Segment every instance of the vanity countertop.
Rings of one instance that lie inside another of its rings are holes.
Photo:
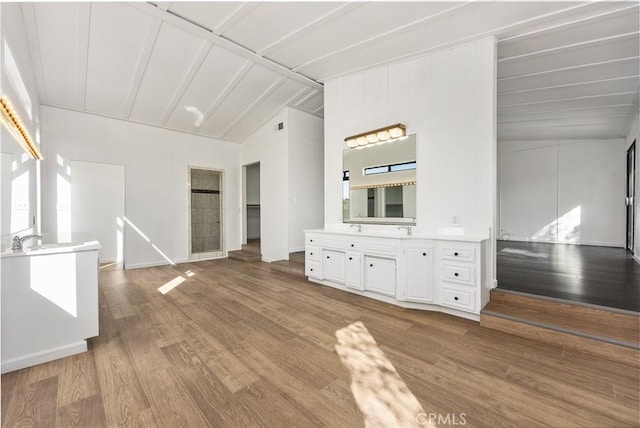
[[[348,229],[309,229],[303,231],[306,233],[337,234],[355,237],[367,237],[388,238],[409,240],[413,239],[430,240],[463,241],[461,242],[481,242],[488,239],[488,237],[483,237],[464,235],[429,234],[414,233],[408,236],[406,230],[363,230],[360,232]]]
[[[73,252],[97,250],[101,248],[100,243],[86,234],[80,233],[73,234],[66,240],[60,240],[54,239],[46,234],[43,235],[42,241],[35,239],[30,239],[25,242],[23,249],[19,251],[15,251],[11,249],[10,245],[0,253],[0,258],[5,258],[31,256]]]

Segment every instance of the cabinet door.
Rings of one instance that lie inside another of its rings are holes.
[[[328,250],[323,250],[323,268],[322,270],[324,279],[340,283],[344,283],[345,279],[345,253],[343,252]]]
[[[394,259],[389,259],[369,256],[365,256],[365,290],[374,292],[394,297],[396,293],[396,263]]]
[[[406,293],[405,300],[410,301],[430,303],[433,302],[432,271],[432,267],[433,253],[432,249],[410,248],[406,250],[407,276]]]
[[[364,289],[361,279],[361,271],[362,267],[361,258],[361,254],[356,252],[346,252],[346,281],[345,285],[348,287],[360,290]]]

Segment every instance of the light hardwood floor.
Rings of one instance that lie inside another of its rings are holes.
[[[355,399],[380,394],[395,386],[375,382],[399,376],[408,389],[397,390],[415,397],[425,413],[441,414],[440,426],[452,426],[453,417],[469,426],[514,427],[612,427],[639,426],[639,367],[616,363],[480,327],[477,323],[442,314],[407,310],[314,284],[270,269],[268,264],[221,260],[126,271],[104,271],[100,273],[100,336],[90,341],[90,352],[2,375],[2,426],[77,427],[125,426],[177,426],[363,427],[368,405]],[[351,344],[375,357],[379,364],[358,364],[358,359],[347,360]],[[404,396],[387,394],[386,410],[396,412],[403,408]],[[354,325],[363,327],[371,337],[365,341],[348,335]],[[186,279],[163,296],[157,289],[179,277]],[[336,350],[336,333],[350,339]],[[376,370],[385,373],[367,384],[367,380]],[[351,389],[351,379],[358,379],[358,388]]]

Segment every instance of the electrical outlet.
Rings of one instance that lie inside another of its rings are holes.
[[[460,223],[460,216],[456,214],[455,213],[452,217],[452,224],[455,225],[459,225]]]

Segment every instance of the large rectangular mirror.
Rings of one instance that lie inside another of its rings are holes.
[[[415,224],[416,210],[416,143],[415,134],[381,143],[371,144],[345,149],[343,153],[343,222],[348,223],[411,224]]]

